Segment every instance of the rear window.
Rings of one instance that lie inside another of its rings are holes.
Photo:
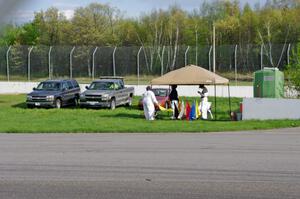
[[[153,89],[152,91],[154,92],[155,96],[165,97],[169,95],[168,94],[167,90],[159,89]]]
[[[76,80],[72,80],[72,83],[75,88],[79,88],[79,85],[77,81]]]

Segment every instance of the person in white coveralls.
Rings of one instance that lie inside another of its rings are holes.
[[[151,92],[151,87],[149,86],[146,87],[146,91],[143,95],[143,105],[144,113],[146,120],[154,120],[155,110],[155,105],[158,106],[158,102],[153,92],[152,90]]]
[[[209,111],[210,107],[210,103],[208,101],[208,91],[206,87],[203,84],[199,85],[199,88],[202,90],[197,92],[200,94],[201,98],[201,105],[199,107],[201,113],[202,119],[206,120],[207,118],[207,112]]]

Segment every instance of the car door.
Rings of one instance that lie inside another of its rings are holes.
[[[69,90],[69,94],[67,95],[70,95],[70,99],[73,103],[74,101],[74,100],[76,96],[75,97],[76,93],[76,89],[72,82],[71,81],[67,81],[68,86]]]
[[[69,87],[68,83],[66,81],[62,83],[62,99],[64,104],[68,104],[72,98],[72,97]]]
[[[118,94],[119,98],[119,104],[123,104],[126,103],[126,99],[127,97],[124,87],[119,80],[117,83]]]
[[[118,86],[117,82],[114,82],[114,95],[116,99],[116,104],[118,105],[122,104],[121,103],[122,98],[121,100],[122,96],[121,98],[121,92],[119,88],[119,84]]]
[[[73,87],[74,92],[74,96],[78,95],[79,97],[80,92],[80,88],[78,82],[75,80],[71,80],[71,84],[72,82],[74,89]]]
[[[125,89],[123,83],[122,85],[122,81],[120,81],[118,82],[119,86],[121,92],[122,104],[125,104],[127,102],[128,98],[128,96],[127,89]]]

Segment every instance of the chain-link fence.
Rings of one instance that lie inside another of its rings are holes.
[[[84,46],[19,46],[0,47],[0,81],[17,81],[62,78],[72,78],[89,80],[103,76],[123,76],[128,77],[138,83],[140,78],[147,76],[153,77],[162,75],[172,70],[191,64],[199,65],[209,70],[213,71],[213,51],[212,46],[167,46],[145,47],[136,46],[130,47],[106,47]],[[228,76],[232,79],[237,79],[241,78],[243,74],[251,74],[255,71],[265,67],[277,67],[282,70],[289,61],[289,54],[295,45],[293,44],[270,44],[266,45],[225,45],[216,47],[216,72]]]

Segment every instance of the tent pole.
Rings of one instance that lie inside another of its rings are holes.
[[[229,114],[231,114],[231,99],[230,90],[230,86],[228,83],[228,90],[229,104]]]
[[[215,99],[214,98],[215,106],[215,120],[217,120],[217,106],[216,108],[217,104],[216,99],[217,101],[216,94],[216,84],[214,84],[214,91],[215,97],[214,95]]]

